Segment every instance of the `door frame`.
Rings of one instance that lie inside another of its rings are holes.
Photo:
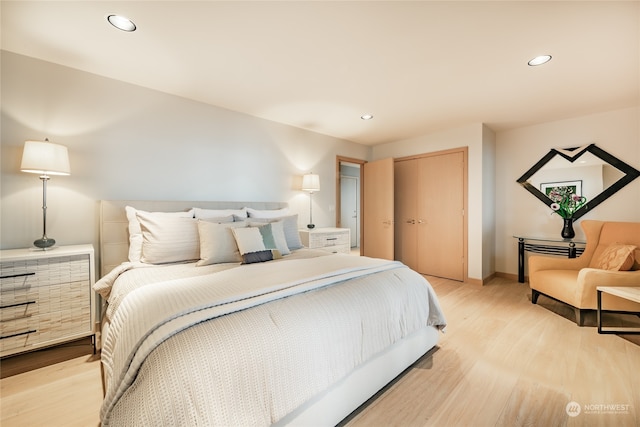
[[[343,162],[356,164],[360,165],[359,179],[360,187],[359,189],[360,193],[360,202],[359,207],[360,215],[360,244],[359,249],[361,255],[362,253],[362,248],[365,237],[363,233],[363,216],[364,214],[362,209],[363,205],[364,195],[363,191],[364,187],[363,166],[367,161],[365,160],[348,157],[337,155],[336,158],[336,205],[336,227],[341,227],[341,181],[340,164]]]

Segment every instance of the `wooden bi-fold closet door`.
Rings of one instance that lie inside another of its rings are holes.
[[[466,163],[465,150],[451,150],[446,152],[431,154],[396,160],[395,165],[395,176],[396,258],[421,274],[430,275],[463,281],[465,274],[465,191]]]
[[[411,269],[418,271],[418,254],[416,230],[418,182],[418,163],[415,158],[411,160],[396,161],[394,165],[395,221],[395,259],[401,261]]]
[[[363,164],[364,185],[363,196],[363,212],[362,216],[363,228],[361,245],[362,255],[371,257],[394,260],[394,161],[391,157]]]

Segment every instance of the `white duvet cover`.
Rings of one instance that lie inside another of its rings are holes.
[[[110,328],[103,339],[102,358],[107,387],[101,415],[103,425],[131,426],[226,425],[270,425],[340,380],[355,368],[399,340],[428,325],[443,328],[445,321],[432,288],[423,277],[397,262],[345,255],[333,255],[307,259],[301,256],[261,264],[219,266],[207,272],[191,265],[137,268],[127,265],[97,283],[96,288],[110,299]],[[164,268],[166,280],[157,281]]]

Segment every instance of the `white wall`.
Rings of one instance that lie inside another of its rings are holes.
[[[496,246],[495,257],[496,271],[517,274],[517,241],[511,236],[518,234],[529,236],[560,236],[563,221],[558,215],[552,214],[548,207],[515,182],[552,148],[576,147],[592,143],[635,168],[640,170],[640,107],[636,107],[552,122],[497,133],[496,184]],[[640,178],[630,184],[578,220],[575,229],[577,238],[585,238],[579,223],[584,219],[640,222]]]
[[[495,273],[495,233],[496,229],[495,214],[496,207],[495,200],[495,194],[496,184],[495,180],[496,144],[496,135],[489,127],[483,125],[482,176],[482,253],[482,277],[484,279]]]
[[[48,189],[48,235],[62,245],[92,243],[98,248],[98,200],[105,199],[215,200],[238,201],[286,201],[300,216],[301,227],[308,222],[308,195],[298,190],[300,176],[309,171],[320,174],[322,190],[314,195],[314,222],[319,226],[335,226],[335,155],[368,160],[370,147],[283,125],[53,64],[2,51],[1,169],[0,249],[30,247],[31,242],[42,235],[42,187],[37,175],[19,172],[23,142],[29,139],[42,140],[46,137],[69,148],[72,175],[65,177],[52,177]]]
[[[48,234],[61,244],[98,243],[97,201],[103,199],[233,200],[286,201],[301,215],[300,226],[308,222],[308,195],[295,189],[297,177],[310,170],[321,175],[322,191],[314,195],[314,222],[319,226],[335,225],[335,155],[368,160],[403,156],[467,146],[469,150],[469,278],[483,279],[495,271],[517,274],[516,242],[512,234],[560,235],[561,218],[550,215],[547,207],[518,185],[515,181],[551,148],[577,146],[592,142],[640,170],[640,108],[636,107],[494,133],[483,124],[474,124],[372,148],[279,124],[3,51],[2,57],[0,249],[26,247],[42,233],[41,213],[42,187],[37,175],[19,172],[23,142],[28,139],[49,140],[69,146],[72,176],[52,178],[49,184]],[[640,178],[582,218],[628,221],[640,221]]]
[[[481,124],[472,124],[461,127],[392,143],[378,145],[373,147],[373,160],[391,157],[395,158],[461,147],[468,147],[468,273],[470,279],[481,280],[487,277],[492,273],[491,266],[493,253],[491,252],[493,236],[489,239],[485,238],[485,230],[492,231],[494,222],[492,213],[493,199],[492,181],[493,169],[494,134]],[[487,162],[487,167],[483,166],[483,162]],[[488,243],[483,243],[484,238]]]

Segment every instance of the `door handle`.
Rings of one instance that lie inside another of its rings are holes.
[[[421,219],[419,219],[418,222],[420,224],[424,223],[425,221]]]
[[[406,220],[406,223],[411,224],[415,224],[416,221],[413,219],[409,219],[411,220]]]
[[[385,225],[391,225],[392,223],[392,221],[390,220],[385,220],[381,222]]]

